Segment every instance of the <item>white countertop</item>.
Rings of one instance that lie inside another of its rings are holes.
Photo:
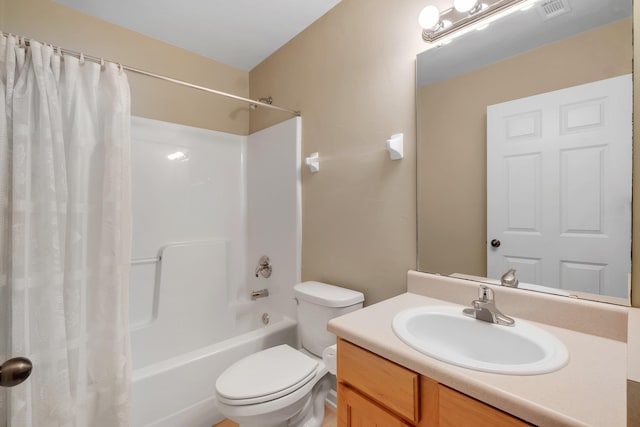
[[[439,361],[410,348],[397,337],[391,327],[393,317],[399,312],[407,308],[428,305],[446,305],[450,302],[414,293],[407,293],[329,321],[328,329],[336,335],[392,361],[511,414],[540,426],[596,426],[609,427],[626,425],[627,345],[624,341],[527,320],[531,323],[553,334],[565,344],[570,354],[570,360],[567,366],[553,373],[531,376],[518,376],[486,373],[463,368]],[[517,315],[502,308],[497,296],[497,306],[506,314],[518,319]]]

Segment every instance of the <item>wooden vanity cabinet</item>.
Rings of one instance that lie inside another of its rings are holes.
[[[338,339],[338,427],[509,427],[530,426],[530,424],[416,373],[342,339]]]

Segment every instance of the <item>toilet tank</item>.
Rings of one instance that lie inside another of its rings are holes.
[[[329,320],[342,315],[363,308],[364,295],[360,292],[355,291],[328,284],[312,281],[298,284],[294,286],[294,292],[297,302],[298,330],[302,347],[320,358],[324,349],[336,343],[335,335],[327,331],[327,324]]]

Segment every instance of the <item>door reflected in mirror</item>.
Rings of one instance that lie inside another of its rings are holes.
[[[631,0],[562,0],[568,10],[552,17],[545,15],[542,1],[527,11],[519,11],[491,24],[487,29],[468,33],[441,47],[432,48],[417,56],[418,158],[418,268],[422,271],[490,278],[497,282],[506,270],[515,267],[520,283],[533,289],[540,285],[585,298],[628,304],[631,260],[632,28]]]

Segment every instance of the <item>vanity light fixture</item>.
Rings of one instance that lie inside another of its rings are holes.
[[[441,43],[445,37],[448,42],[454,37],[465,33],[475,28],[481,20],[484,28],[491,22],[513,12],[522,9],[518,6],[530,7],[538,0],[453,0],[453,6],[441,12],[435,5],[427,5],[421,12],[418,19],[423,30],[422,34],[423,40],[430,43],[437,42]]]

